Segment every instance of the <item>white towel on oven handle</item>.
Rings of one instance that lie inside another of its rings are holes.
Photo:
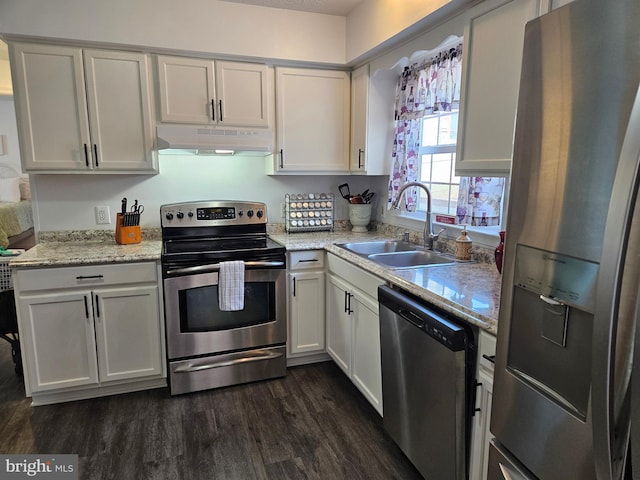
[[[219,307],[221,311],[239,311],[244,309],[244,280],[245,266],[243,261],[229,261],[225,262],[220,262],[218,285]]]

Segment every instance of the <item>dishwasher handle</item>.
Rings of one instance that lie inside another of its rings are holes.
[[[415,326],[422,330],[425,328],[425,324],[424,320],[414,313],[412,311],[403,309],[400,307],[397,312],[400,316],[411,323]]]

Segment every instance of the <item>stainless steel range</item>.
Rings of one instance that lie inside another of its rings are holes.
[[[172,395],[283,376],[286,372],[286,318],[285,275],[286,263],[285,248],[269,239],[266,232],[267,217],[265,203],[229,201],[203,201],[163,205],[160,210],[163,242],[162,261],[170,388]],[[220,297],[230,281],[240,289],[235,291],[240,307],[227,308]],[[234,276],[228,273],[230,265],[236,268]]]

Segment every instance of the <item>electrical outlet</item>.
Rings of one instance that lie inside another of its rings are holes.
[[[109,206],[95,206],[95,212],[96,224],[109,224],[111,223]]]

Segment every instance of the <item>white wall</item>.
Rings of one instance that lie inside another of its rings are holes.
[[[345,37],[346,21],[344,17],[252,6],[214,0],[190,0],[184,1],[164,0],[4,0],[0,2],[0,33],[117,44],[197,53],[309,62],[341,65],[345,63]]]
[[[269,222],[282,224],[281,207],[287,193],[334,193],[336,197],[336,219],[348,219],[347,202],[339,196],[338,185],[347,181],[353,193],[359,193],[370,187],[376,178],[349,176],[267,176],[264,172],[264,159],[260,157],[216,157],[160,155],[160,174],[155,176],[109,175],[31,175],[32,189],[37,192],[37,231],[104,229],[113,229],[115,224],[100,226],[95,224],[94,205],[109,205],[112,221],[120,207],[122,197],[127,197],[130,204],[136,199],[146,207],[142,219],[142,227],[160,227],[159,206],[166,203],[201,200],[242,200],[266,202]]]
[[[368,0],[361,3],[347,18],[347,59],[352,60],[364,54],[371,49],[385,42],[400,32],[408,28],[420,20],[447,4],[449,0]]]

